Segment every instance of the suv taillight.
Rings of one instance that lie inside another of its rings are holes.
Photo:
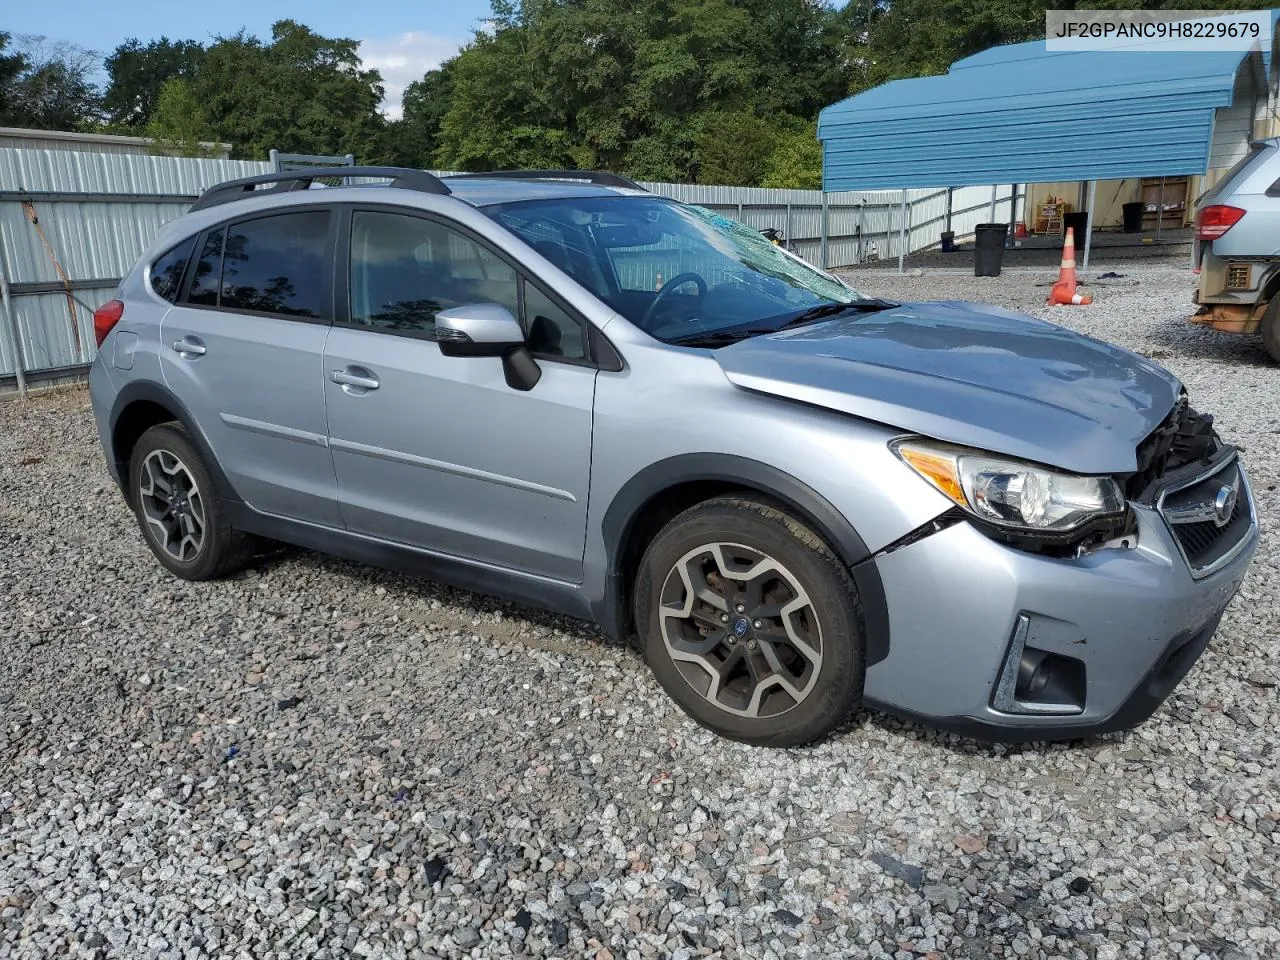
[[[124,311],[124,302],[114,298],[96,309],[93,314],[93,321],[96,342],[99,348],[111,331],[121,318]]]
[[[1246,211],[1240,208],[1228,205],[1211,205],[1203,208],[1199,211],[1196,221],[1196,238],[1203,240],[1213,240],[1221,237],[1245,215]]]

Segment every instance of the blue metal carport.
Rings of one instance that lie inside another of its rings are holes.
[[[946,75],[893,81],[829,106],[820,113],[818,136],[823,146],[823,190],[836,191],[1156,177],[1206,173],[1220,154],[1226,167],[1247,148],[1255,121],[1271,109],[1275,59],[1271,51],[1181,52],[1138,50],[1049,53],[1042,40],[993,48],[954,63]]]

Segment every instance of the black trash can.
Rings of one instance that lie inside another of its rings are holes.
[[[1003,252],[1005,245],[1008,227],[1006,223],[978,224],[975,231],[975,247],[974,276],[999,276],[1001,271]]]
[[[954,235],[954,231],[943,231],[941,234],[941,252],[951,253],[955,251]]]
[[[1143,225],[1144,202],[1136,201],[1123,204],[1123,233],[1141,233]]]
[[[1064,237],[1066,229],[1071,228],[1073,232],[1074,243],[1078,249],[1083,249],[1087,232],[1089,228],[1089,214],[1087,210],[1064,214]]]

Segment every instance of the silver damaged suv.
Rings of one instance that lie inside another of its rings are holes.
[[[217,185],[158,237],[95,320],[100,352],[91,374],[92,399],[107,460],[156,559],[176,576],[199,581],[232,573],[265,537],[393,568],[598,622],[610,636],[634,639],[668,694],[696,720],[730,738],[778,747],[813,740],[843,722],[860,703],[975,736],[1030,740],[1080,737],[1136,725],[1149,716],[1204,652],[1258,542],[1253,502],[1238,458],[1168,372],[1138,355],[1004,309],[951,302],[897,304],[864,296],[734,221],[653,195],[615,174],[533,170],[438,178],[414,169],[350,168],[335,186],[333,170],[282,173]]]

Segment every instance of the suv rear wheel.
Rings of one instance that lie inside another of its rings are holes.
[[[254,538],[232,529],[215,495],[212,475],[181,424],[171,423],[149,428],[139,439],[131,455],[129,476],[131,500],[146,542],[160,563],[179,578],[196,581],[222,577],[242,567],[253,557]]]
[[[1264,313],[1261,324],[1261,333],[1264,345],[1273,360],[1280,363],[1280,292],[1273,297]]]
[[[692,717],[723,736],[758,745],[793,746],[820,738],[849,716],[861,699],[865,659],[858,595],[849,573],[824,541],[794,516],[771,504],[753,499],[726,497],[706,501],[678,515],[657,534],[642,560],[635,589],[635,617],[644,654],[663,687]]]

